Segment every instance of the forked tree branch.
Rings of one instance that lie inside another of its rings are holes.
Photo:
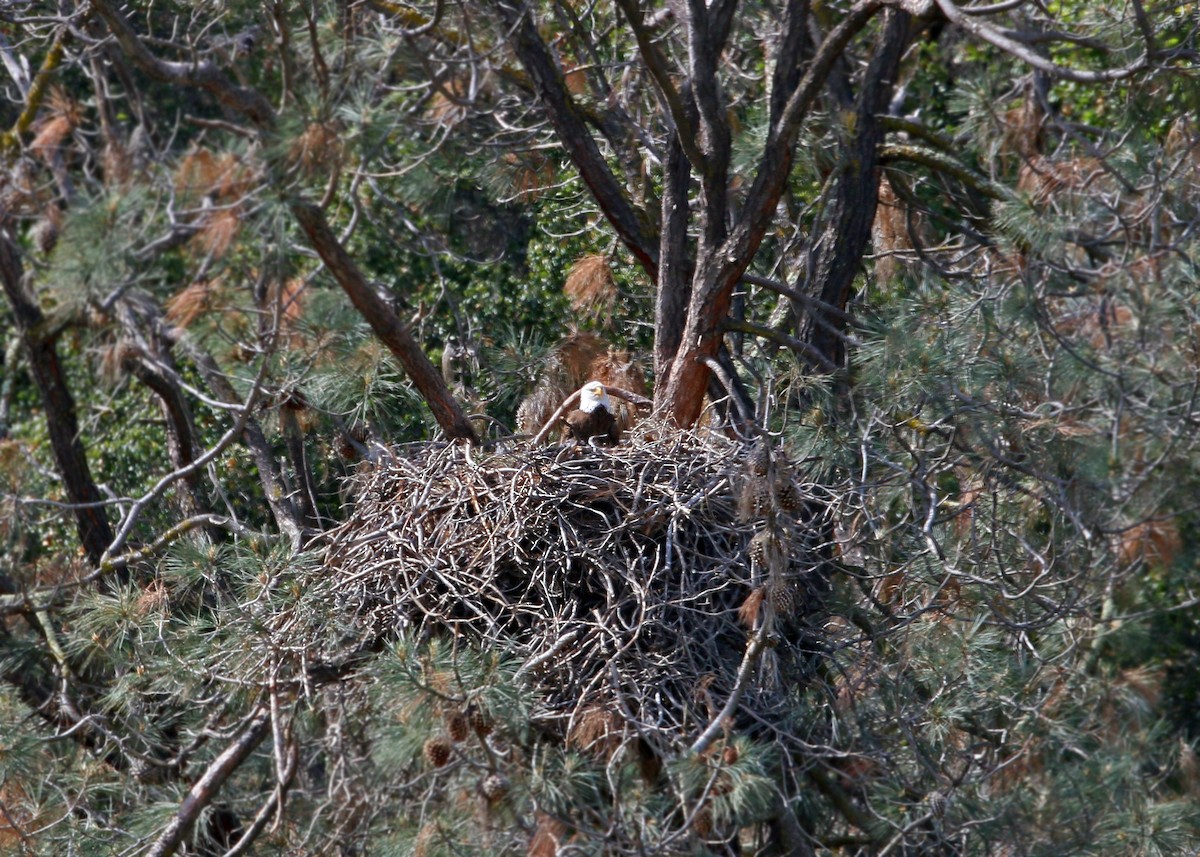
[[[159,81],[179,86],[201,88],[213,95],[218,101],[238,114],[245,116],[260,129],[273,129],[276,123],[276,114],[269,101],[256,90],[240,86],[228,77],[215,63],[209,60],[185,62],[163,60],[148,49],[122,13],[106,0],[91,0],[91,6],[104,20],[123,51],[145,73]]]
[[[659,90],[676,131],[672,137],[678,141],[690,161],[702,170],[705,156],[696,145],[696,131],[681,94],[674,84],[665,57],[654,42],[651,31],[646,25],[637,0],[615,0],[623,12],[638,45],[638,49],[649,73]]]
[[[760,243],[773,217],[787,179],[800,126],[824,85],[837,59],[842,56],[851,39],[860,32],[883,7],[883,0],[864,0],[852,8],[840,23],[829,32],[797,86],[786,98],[780,111],[778,122],[769,129],[768,140],[757,166],[754,181],[721,255],[730,261],[725,264],[731,268],[740,265],[743,270]],[[806,18],[798,15],[797,26]]]

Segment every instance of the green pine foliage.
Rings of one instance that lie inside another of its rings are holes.
[[[97,16],[79,20],[53,84],[5,166],[0,205],[43,320],[31,337],[51,346],[74,404],[78,439],[118,545],[115,558],[85,555],[37,376],[10,301],[0,306],[5,358],[0,398],[0,854],[146,854],[240,736],[262,730],[189,827],[177,853],[226,854],[254,826],[248,853],[270,855],[781,854],[814,854],[1177,855],[1200,844],[1200,621],[1196,601],[1200,309],[1195,286],[1200,185],[1194,77],[1195,4],[1153,9],[1154,68],[1119,81],[1053,80],[937,18],[924,19],[903,61],[885,165],[894,219],[858,272],[848,310],[846,372],[819,374],[798,343],[812,309],[759,283],[765,278],[811,297],[816,249],[855,131],[848,100],[882,27],[872,20],[807,118],[781,203],[730,312],[756,328],[725,331],[734,366],[756,400],[758,422],[828,516],[793,519],[786,533],[823,557],[802,579],[801,609],[781,615],[744,692],[774,694],[771,718],[736,709],[702,750],[689,749],[706,722],[667,735],[629,713],[582,705],[569,720],[523,662],[520,641],[479,625],[464,604],[454,627],[379,624],[323,566],[336,523],[355,515],[356,473],[384,454],[418,457],[441,438],[428,403],[313,251],[290,205],[316,201],[362,274],[428,355],[482,435],[520,471],[520,452],[508,438],[518,408],[564,335],[585,330],[652,363],[655,285],[617,237],[537,102],[493,6],[418,9],[416,4],[154,4],[132,20],[152,50],[178,62],[207,61],[272,105],[279,121],[264,132],[200,88],[168,86],[137,70]],[[538,29],[621,188],[658,218],[666,101],[617,5],[536,2]],[[731,133],[729,217],[747,195],[767,128],[780,3],[743,3],[722,61],[721,96]],[[1089,72],[1135,61],[1147,44],[1135,16],[1102,3],[1052,3],[1056,27],[1080,36],[1038,55]],[[59,7],[36,2],[5,13],[4,50],[36,72],[58,34]],[[608,260],[616,289],[609,311],[576,311],[561,286],[575,262],[592,253]],[[664,17],[653,37],[666,62],[687,64],[686,29]],[[814,32],[830,31],[846,13],[839,4],[811,4]],[[14,83],[0,112],[11,129],[29,92]],[[719,710],[712,676],[695,676],[695,699]],[[759,584],[750,562],[714,572]],[[283,500],[295,505],[295,533],[280,522]],[[694,163],[690,205],[705,206]],[[191,449],[176,448],[181,423],[193,431]],[[735,460],[718,493],[745,476]],[[1024,7],[1040,28],[1050,11]]]

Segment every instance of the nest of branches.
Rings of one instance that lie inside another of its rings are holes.
[[[808,534],[824,529],[812,517],[826,506],[769,447],[740,444],[719,435],[682,432],[643,422],[612,450],[565,444],[487,452],[461,445],[427,445],[394,451],[360,479],[352,516],[333,533],[326,557],[327,586],[367,639],[407,627],[422,633],[462,635],[521,657],[523,676],[538,685],[547,704],[537,716],[562,734],[586,740],[584,733],[636,735],[652,742],[689,740],[722,719],[721,710],[733,695],[762,714],[781,700],[782,686],[763,673],[781,665],[770,645],[811,607],[819,551]]]

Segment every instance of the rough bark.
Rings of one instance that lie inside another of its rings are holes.
[[[852,287],[869,240],[876,209],[880,177],[878,149],[884,138],[882,115],[890,101],[902,54],[910,38],[911,15],[899,9],[890,9],[886,14],[883,34],[860,88],[856,106],[855,133],[842,162],[828,222],[817,244],[813,283],[819,302],[811,304],[803,339],[809,343],[815,356],[808,358],[819,371],[825,366],[843,366],[844,356],[846,308],[852,295]]]
[[[689,297],[692,268],[690,261],[688,235],[689,210],[688,189],[690,177],[690,165],[677,137],[668,141],[664,169],[660,246],[660,263],[657,282],[655,314],[655,378],[669,377],[672,363],[680,344]],[[655,393],[655,407],[661,404],[659,396],[665,392],[665,385],[657,385]]]
[[[846,46],[883,7],[882,0],[861,0],[826,36],[810,59],[803,50],[809,16],[807,0],[790,1],[783,18],[780,46],[772,78],[769,133],[744,203],[730,225],[728,207],[730,159],[729,129],[718,78],[722,54],[738,8],[737,0],[722,0],[708,4],[688,0],[673,9],[687,31],[688,55],[683,69],[672,70],[633,0],[617,0],[638,42],[639,56],[660,92],[670,126],[665,169],[661,232],[656,243],[646,229],[644,216],[631,203],[609,169],[581,113],[564,85],[562,72],[536,28],[528,5],[494,0],[508,29],[510,43],[526,70],[549,121],[600,208],[626,246],[657,282],[655,366],[657,371],[656,410],[681,425],[691,425],[700,414],[713,360],[722,342],[721,328],[730,307],[732,292],[747,269],[771,223],[791,169],[793,150],[801,125]],[[693,215],[699,218],[700,241],[693,258],[685,230]],[[685,204],[692,174],[699,178],[701,203],[691,211]],[[684,271],[691,273],[690,287],[681,282]]]

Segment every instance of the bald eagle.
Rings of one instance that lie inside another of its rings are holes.
[[[595,443],[611,446],[618,442],[620,434],[611,400],[600,381],[593,380],[586,383],[579,392],[580,400],[579,407],[569,412],[564,418],[573,436],[581,443],[591,443],[594,438]]]

